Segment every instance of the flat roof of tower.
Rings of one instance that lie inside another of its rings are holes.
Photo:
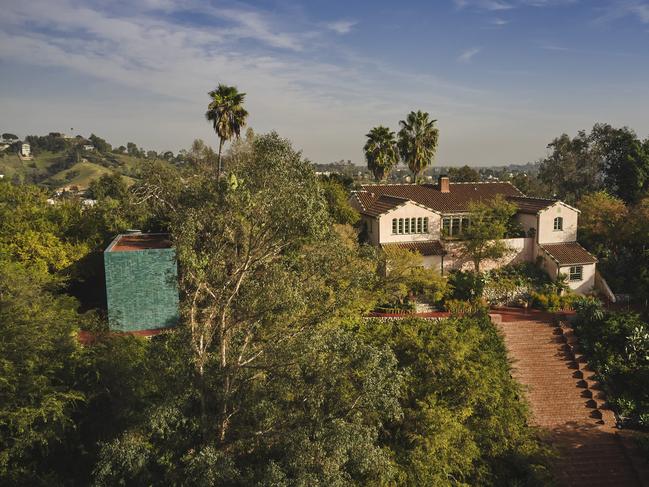
[[[118,235],[107,248],[104,252],[125,252],[146,250],[153,249],[165,249],[173,247],[169,234],[163,233],[128,233]]]

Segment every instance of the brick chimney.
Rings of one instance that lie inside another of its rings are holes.
[[[438,186],[441,193],[450,193],[450,181],[449,177],[445,175],[441,175],[438,180]]]

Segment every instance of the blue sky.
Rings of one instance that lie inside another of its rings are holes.
[[[422,108],[438,120],[441,133],[437,165],[482,165],[528,162],[544,156],[548,141],[563,132],[573,133],[601,121],[630,126],[643,136],[649,135],[649,0],[526,0],[338,1],[333,0],[234,2],[202,0],[3,0],[0,19],[0,130],[25,134],[58,131],[102,135],[115,145],[133,141],[148,148],[180,150],[199,137],[216,146],[216,139],[203,116],[208,101],[207,92],[220,82],[236,85],[246,93],[251,125],[258,133],[275,129],[317,163],[349,158],[361,164],[365,132],[381,123],[394,129],[409,110]]]

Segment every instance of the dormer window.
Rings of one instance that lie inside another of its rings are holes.
[[[554,231],[562,231],[563,229],[563,218],[561,217],[557,217],[554,219],[554,223],[553,227]]]

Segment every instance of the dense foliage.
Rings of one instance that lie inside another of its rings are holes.
[[[469,317],[432,321],[417,318],[398,320],[368,320],[354,326],[362,339],[376,346],[388,346],[393,350],[406,385],[399,399],[404,415],[387,424],[381,440],[391,452],[396,469],[396,480],[399,485],[546,485],[548,473],[544,464],[546,454],[527,425],[527,410],[520,400],[521,390],[512,378],[504,344],[485,313]]]
[[[156,162],[143,166],[142,179],[128,190],[119,176],[105,176],[92,187],[98,204],[89,208],[73,197],[50,204],[43,189],[0,181],[0,395],[0,482],[4,485],[477,485],[534,485],[544,480],[543,453],[526,422],[526,411],[512,378],[501,340],[485,316],[437,322],[364,322],[360,318],[386,296],[381,289],[404,298],[399,279],[435,300],[445,292],[441,277],[412,265],[411,256],[389,276],[376,274],[381,263],[371,249],[358,244],[349,207],[343,204],[339,182],[317,179],[310,165],[279,135],[248,136],[226,154],[227,177],[217,178],[215,151],[197,142],[181,167]],[[179,259],[182,325],[150,340],[108,334],[100,311],[103,292],[101,251],[116,234],[128,228],[171,231]],[[75,338],[80,329],[93,331],[91,343],[82,347]]]
[[[578,313],[574,323],[574,328],[580,339],[580,343],[597,373],[606,391],[609,402],[620,415],[628,418],[632,423],[649,429],[649,362],[649,325],[633,313],[604,311],[595,300],[583,300],[578,305]]]

